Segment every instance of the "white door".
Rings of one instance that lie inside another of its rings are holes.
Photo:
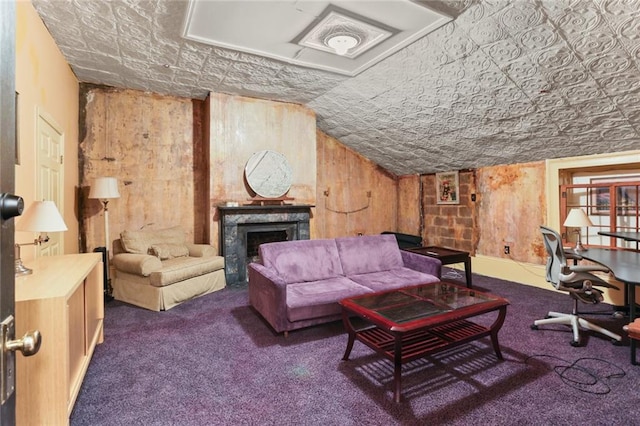
[[[63,167],[64,137],[60,126],[44,111],[38,108],[37,115],[36,133],[37,141],[37,162],[38,178],[36,190],[37,200],[53,200],[63,217],[63,195],[61,190],[63,179]],[[43,256],[59,255],[64,253],[62,233],[56,232],[49,235],[49,241],[38,246],[38,257]]]

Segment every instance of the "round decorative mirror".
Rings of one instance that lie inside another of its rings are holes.
[[[277,198],[283,196],[289,191],[292,181],[292,171],[290,166],[285,157],[281,154],[277,152],[269,150],[263,150],[253,154],[247,162],[245,168],[245,176],[248,184],[253,191],[258,195],[265,198]]]

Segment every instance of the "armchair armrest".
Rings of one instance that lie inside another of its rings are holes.
[[[186,245],[188,249],[190,257],[209,257],[216,256],[217,252],[215,248],[208,244],[193,244],[187,243]]]
[[[248,284],[249,302],[267,321],[274,329],[277,332],[287,331],[287,326],[288,322],[287,317],[286,288],[287,284],[272,270],[258,263],[250,263],[248,266]]]
[[[162,269],[162,263],[157,257],[143,254],[124,253],[120,253],[113,256],[113,264],[116,269],[123,272],[144,276],[148,276],[152,273]]]
[[[400,250],[405,267],[421,272],[432,275],[440,279],[441,275],[442,264],[441,261],[435,258],[403,250]]]

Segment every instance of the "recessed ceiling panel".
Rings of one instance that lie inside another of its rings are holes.
[[[368,1],[225,1],[190,0],[184,27],[183,36],[188,39],[211,45],[263,56],[293,64],[354,76],[416,40],[450,21],[450,17],[408,0]],[[336,28],[336,38],[325,31],[332,26]],[[348,46],[340,51],[341,42],[346,42]]]
[[[364,53],[390,37],[399,31],[377,22],[364,22],[355,17],[351,17],[349,13],[329,6],[321,16],[317,23],[312,24],[312,28],[307,30],[293,41],[302,46],[309,47],[353,59]]]

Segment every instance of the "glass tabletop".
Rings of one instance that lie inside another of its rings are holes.
[[[361,296],[350,299],[351,303],[376,313],[396,323],[400,324],[419,319],[494,300],[495,296],[463,287],[442,282],[426,285],[418,286],[390,292]]]

